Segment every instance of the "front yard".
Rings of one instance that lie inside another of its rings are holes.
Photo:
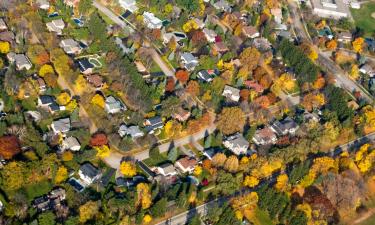
[[[371,15],[375,15],[375,2],[369,2],[361,5],[361,9],[351,9],[351,12],[353,17],[355,21],[356,26],[364,30],[365,34],[365,35],[370,36],[374,31],[375,33],[375,18]]]

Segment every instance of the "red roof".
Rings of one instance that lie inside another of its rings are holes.
[[[264,91],[264,87],[256,82],[257,81],[254,81],[248,80],[244,82],[245,86],[246,86],[251,89],[254,89],[256,92],[261,93]]]
[[[195,167],[197,164],[197,160],[193,158],[185,157],[183,158],[178,160],[177,159],[176,164],[177,162],[181,164],[182,167],[187,168]]]

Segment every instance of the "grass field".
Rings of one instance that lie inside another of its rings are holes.
[[[375,215],[372,216],[366,220],[361,223],[357,224],[360,225],[374,225],[375,223]]]
[[[375,12],[375,2],[367,2],[369,3],[362,4],[360,9],[351,9],[351,12],[353,17],[355,21],[356,26],[364,30],[365,34],[365,35],[369,36],[375,32],[375,19],[370,15]]]

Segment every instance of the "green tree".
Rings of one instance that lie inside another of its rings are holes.
[[[222,215],[217,223],[217,225],[241,225],[241,221],[240,221],[236,218],[234,210],[229,206],[227,206],[224,210]]]
[[[168,98],[161,102],[161,113],[163,117],[165,117],[169,118],[174,113],[176,113],[177,109],[181,106],[181,102],[179,98],[174,96],[170,97],[168,97]]]
[[[89,10],[92,6],[92,0],[80,0],[78,5],[78,9],[80,13],[80,14],[85,15],[87,14]]]
[[[182,8],[186,9],[189,12],[197,12],[199,8],[199,1],[197,0],[176,0],[177,5]]]
[[[154,217],[160,217],[164,216],[164,215],[166,211],[167,203],[167,199],[165,198],[163,198],[158,201],[152,206],[150,212],[151,210],[151,215]]]
[[[52,212],[47,212],[40,214],[38,217],[38,224],[41,225],[52,225],[56,224],[55,220],[56,218],[55,214]]]
[[[237,190],[238,190],[240,186],[240,182],[236,180],[236,178],[230,173],[228,173],[224,171],[219,171],[218,174],[216,182],[217,184],[217,190],[218,190],[223,194],[228,195],[232,194]]]
[[[201,225],[201,220],[199,216],[199,214],[197,214],[188,221],[188,225]]]
[[[178,154],[177,148],[174,147],[169,150],[167,156],[169,161],[170,160],[171,162],[175,162],[177,160]]]

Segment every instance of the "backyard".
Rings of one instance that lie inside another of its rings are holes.
[[[375,33],[375,2],[367,2],[369,3],[362,4],[360,9],[351,9],[351,12],[353,17],[355,21],[356,26],[364,30],[365,34],[365,35],[370,36],[374,31]]]

